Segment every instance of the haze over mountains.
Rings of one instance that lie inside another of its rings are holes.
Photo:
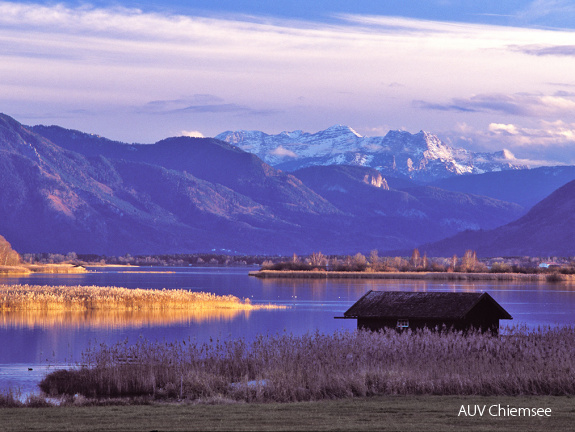
[[[378,249],[381,253],[433,243],[467,230],[485,238],[491,230],[519,219],[532,204],[535,196],[546,195],[575,177],[573,167],[550,167],[534,170],[515,165],[507,153],[479,154],[448,147],[429,134],[390,133],[378,142],[365,143],[347,127],[335,127],[312,139],[313,134],[298,133],[309,141],[302,148],[315,148],[304,156],[265,156],[264,146],[252,147],[277,166],[272,166],[240,147],[218,139],[179,137],[165,139],[154,144],[127,144],[56,126],[25,127],[7,115],[0,115],[0,231],[18,252],[68,252],[110,254],[149,254],[217,251],[230,253],[273,254],[309,253],[313,251],[348,254]],[[345,164],[353,152],[361,156],[366,163]],[[320,159],[326,161],[338,151],[341,157],[336,164],[315,163]],[[285,141],[281,147],[295,154],[298,147]],[[537,217],[542,224],[547,212],[538,209]],[[439,252],[462,246],[456,241]],[[512,242],[505,245],[509,253],[514,251]],[[547,254],[542,244],[535,252]],[[480,176],[469,173],[491,171]],[[285,168],[299,168],[289,174]],[[357,151],[368,147],[372,153]],[[484,250],[498,252],[495,246]]]

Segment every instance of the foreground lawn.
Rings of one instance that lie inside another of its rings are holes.
[[[160,404],[148,406],[23,408],[0,408],[0,431],[154,431],[231,430],[335,430],[352,431],[356,430],[401,431],[564,431],[571,430],[575,420],[575,398],[569,397],[532,396],[526,397],[435,396],[381,396],[369,398],[358,398],[334,401],[306,402],[283,404],[249,404],[241,403],[222,405],[190,405]],[[519,408],[551,408],[551,417],[494,417],[485,412],[483,416],[468,417],[458,416],[462,406],[488,406],[495,405]]]

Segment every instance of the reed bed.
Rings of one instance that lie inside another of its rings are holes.
[[[45,264],[41,265],[35,264],[23,264],[21,265],[14,265],[10,266],[0,265],[0,275],[5,274],[5,275],[20,274],[42,273],[55,274],[77,274],[88,273],[85,267],[69,264]]]
[[[20,275],[22,274],[27,275],[31,273],[33,272],[29,269],[25,267],[19,266],[6,266],[0,265],[0,275]]]
[[[318,333],[296,336],[286,334],[261,336],[250,342],[243,340],[214,341],[201,344],[190,340],[179,342],[152,342],[143,340],[131,346],[126,343],[94,346],[82,354],[85,366],[76,370],[62,370],[51,373],[40,384],[41,390],[52,395],[80,395],[87,398],[114,398],[121,397],[192,400],[215,398],[252,402],[291,402],[379,395],[575,395],[575,328],[568,327],[531,330],[515,328],[509,329],[506,336],[495,337],[480,333],[466,334],[455,332],[438,333],[429,331],[407,332],[388,331],[376,333],[363,331],[339,332],[327,335]]]
[[[0,312],[9,311],[78,311],[101,310],[133,311],[156,310],[186,310],[223,309],[251,310],[265,308],[280,308],[273,305],[252,305],[248,299],[243,300],[231,295],[220,296],[210,293],[181,290],[173,290],[131,289],[115,287],[83,286],[45,286],[23,285],[0,285]]]
[[[429,280],[452,281],[510,281],[533,282],[571,282],[575,281],[575,275],[554,273],[550,274],[503,273],[475,273],[453,272],[378,272],[356,271],[347,272],[341,271],[315,271],[311,270],[305,271],[267,270],[251,271],[249,275],[264,279],[268,278],[307,279],[388,279],[411,280]]]
[[[88,271],[85,267],[71,264],[61,263],[59,264],[30,264],[26,266],[31,272],[38,273],[63,274],[76,274],[87,273]]]

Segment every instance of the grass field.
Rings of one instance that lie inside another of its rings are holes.
[[[530,397],[430,396],[387,396],[333,401],[261,404],[191,405],[161,404],[138,406],[114,406],[39,408],[0,408],[0,430],[8,432],[15,431],[181,431],[206,430],[271,430],[396,431],[544,431],[548,432],[572,430],[575,419],[575,399],[571,397],[534,396]],[[458,416],[461,406],[496,405],[515,407],[551,408],[551,417],[494,417],[486,413],[481,417],[470,417]]]

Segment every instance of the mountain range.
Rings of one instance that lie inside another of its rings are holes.
[[[507,170],[476,175],[447,171],[462,161],[444,164],[449,158],[428,160],[426,167],[436,167],[422,174],[396,172],[398,176],[391,176],[379,169],[356,164],[311,165],[287,172],[265,162],[257,155],[219,139],[179,137],[168,138],[153,144],[128,144],[57,126],[24,126],[9,116],[0,114],[0,232],[18,252],[66,252],[109,254],[151,254],[217,251],[226,253],[279,254],[322,252],[330,254],[407,249],[425,244],[441,246],[437,242],[462,232],[481,236],[530,214],[529,191],[536,190],[538,194],[552,193],[557,182],[575,179],[573,167],[550,167],[540,171],[507,165]],[[343,128],[343,139],[332,129],[335,141],[330,147],[342,146],[350,128]],[[522,189],[522,198],[514,200],[501,198],[519,196],[513,192],[505,192],[506,184]],[[430,134],[421,133],[409,136],[426,142]],[[495,188],[497,175],[510,176]],[[475,159],[466,169],[479,169]],[[463,150],[454,149],[453,154],[464,154]],[[422,183],[424,177],[434,182]]]
[[[384,137],[364,137],[348,126],[337,125],[313,134],[300,131],[286,132],[272,135],[257,131],[226,131],[214,137],[254,154],[270,165],[283,170],[292,171],[310,166],[323,165],[354,165],[375,168],[385,176],[405,177],[422,182],[429,182],[447,177],[510,170],[524,169],[526,166],[518,164],[513,154],[507,150],[493,153],[478,153],[459,148],[454,148],[441,141],[438,137],[428,132],[421,131],[415,135],[405,131],[389,131]]]
[[[514,221],[489,231],[465,231],[447,239],[435,243],[421,246],[431,256],[449,256],[453,254],[463,254],[466,249],[475,250],[479,256],[486,257],[509,256],[573,256],[575,252],[575,181],[570,181],[537,204],[525,215]]]

